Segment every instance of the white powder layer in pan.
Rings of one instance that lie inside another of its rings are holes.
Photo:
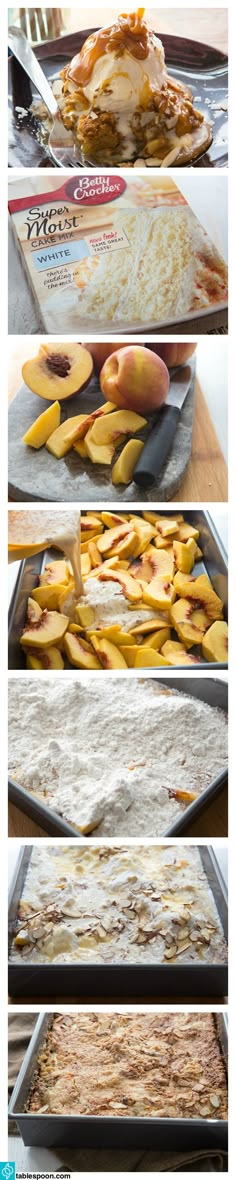
[[[198,795],[227,765],[227,719],[223,711],[180,693],[175,693],[151,680],[114,678],[108,684],[105,677],[101,689],[95,677],[85,683],[82,679],[47,682],[39,679],[9,681],[9,775],[84,833],[95,832],[107,836],[162,836],[192,799],[192,793]],[[187,792],[186,799],[179,798],[175,791]]]

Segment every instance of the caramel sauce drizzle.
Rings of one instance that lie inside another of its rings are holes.
[[[136,12],[129,14],[121,14],[113,25],[101,29],[87,38],[79,54],[74,57],[66,72],[66,77],[71,79],[83,87],[89,82],[95,65],[99,58],[110,51],[115,51],[119,57],[126,51],[136,59],[141,60],[147,58],[150,44],[150,35],[146,24],[143,20],[144,8],[138,8]]]

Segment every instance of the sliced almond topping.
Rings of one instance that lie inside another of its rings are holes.
[[[210,1101],[211,1105],[215,1108],[218,1108],[220,1105],[220,1100],[218,1096],[214,1094],[210,1094]]]
[[[177,950],[176,944],[172,944],[169,948],[165,950],[164,955],[165,958],[170,959],[171,959],[178,953]]]

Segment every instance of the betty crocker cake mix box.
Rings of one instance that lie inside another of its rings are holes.
[[[113,175],[85,174],[67,178],[55,191],[41,192],[39,177],[37,195],[10,200],[9,208],[17,240],[46,331],[55,333],[131,331],[150,329],[193,319],[205,313],[225,309],[227,305],[227,266],[170,176],[160,178],[132,176],[129,180],[119,172]]]

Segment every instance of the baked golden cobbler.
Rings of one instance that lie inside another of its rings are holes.
[[[84,1011],[76,1014],[53,1016],[39,1057],[26,1108],[28,1112],[63,1115],[86,1115],[105,1116],[227,1119],[227,1088],[225,1067],[217,1031],[217,1017],[209,1013],[184,1013],[102,1012],[96,1013]]]

